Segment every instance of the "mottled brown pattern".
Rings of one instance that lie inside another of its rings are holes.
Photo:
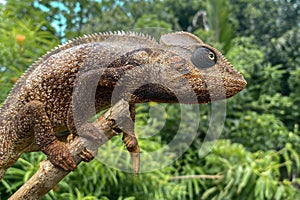
[[[198,104],[231,97],[243,89],[247,83],[244,79],[222,55],[219,51],[207,45],[194,35],[185,32],[181,32],[163,35],[159,43],[150,37],[141,34],[129,32],[116,32],[90,35],[75,39],[54,49],[42,57],[29,68],[16,84],[1,108],[0,115],[0,179],[4,174],[6,169],[13,165],[18,158],[23,152],[41,150],[45,153],[53,164],[61,167],[66,170],[74,170],[76,166],[69,153],[64,142],[58,140],[57,136],[61,133],[70,133],[77,134],[76,127],[83,125],[93,112],[88,102],[89,98],[93,98],[93,104],[97,111],[109,106],[122,98],[130,102],[132,116],[134,120],[134,103],[151,101],[173,103],[185,103]],[[133,124],[128,123],[127,130],[123,140],[128,150],[134,153],[139,151],[133,129]],[[190,58],[198,47],[204,47],[210,54],[201,54],[197,61],[200,66],[195,66]],[[96,90],[92,94],[90,88],[93,81],[97,81]],[[208,63],[215,62],[210,68],[202,68],[202,61],[204,66]],[[138,168],[138,161],[133,164]],[[75,88],[83,88],[78,92]]]

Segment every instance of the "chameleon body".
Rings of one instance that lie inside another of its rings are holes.
[[[0,179],[4,175],[5,171],[14,164],[22,153],[40,150],[44,152],[53,164],[67,170],[74,170],[76,166],[62,138],[71,133],[78,134],[76,129],[77,125],[82,125],[90,118],[93,113],[88,111],[95,109],[96,112],[111,105],[113,101],[125,98],[130,104],[131,116],[134,120],[134,107],[136,103],[153,101],[157,102],[176,103],[199,104],[230,97],[241,91],[245,87],[246,82],[241,74],[235,70],[219,51],[208,45],[192,34],[185,32],[179,32],[162,35],[160,43],[146,35],[130,32],[116,32],[90,35],[72,40],[50,51],[33,64],[16,83],[0,110]],[[132,130],[123,135],[123,140],[129,151],[134,151],[138,143]],[[91,83],[93,90],[87,89]],[[92,106],[88,103],[92,97]]]

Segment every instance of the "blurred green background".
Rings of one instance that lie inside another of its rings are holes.
[[[196,139],[186,152],[172,164],[160,170],[140,174],[137,178],[131,174],[109,168],[97,160],[80,164],[77,170],[66,177],[42,199],[114,199],[118,200],[151,199],[262,199],[300,199],[300,138],[299,134],[300,108],[300,0],[271,0],[267,1],[255,0],[186,0],[182,1],[172,0],[131,0],[119,1],[115,0],[83,1],[68,0],[62,1],[52,1],[6,0],[0,6],[0,102],[3,102],[16,81],[29,66],[42,55],[60,43],[81,35],[96,32],[120,30],[131,30],[152,27],[177,31],[183,30],[194,33],[207,43],[220,49],[228,59],[245,77],[248,83],[246,89],[227,101],[227,115],[221,137],[210,153],[204,157],[199,157],[199,149],[207,130],[210,110],[209,105],[201,105],[201,119]],[[142,151],[151,151],[165,147],[178,129],[177,125],[180,120],[180,106],[163,104],[164,113],[162,121],[149,117],[149,112],[156,104],[139,104],[137,111],[137,134],[153,135],[140,141]],[[15,165],[9,169],[4,178],[0,183],[0,199],[6,199],[38,169],[39,162],[46,157],[40,152],[23,155]],[[108,149],[99,153],[101,157],[112,159]],[[123,148],[120,136],[111,141]],[[159,134],[153,134],[160,126],[164,126]],[[129,158],[119,162],[131,162]],[[151,163],[142,163],[142,165],[151,165]]]

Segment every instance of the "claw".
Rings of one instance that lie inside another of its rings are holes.
[[[132,164],[134,172],[134,175],[137,176],[138,172],[139,174],[140,166],[140,149],[138,145],[134,146],[136,147],[127,148],[130,153],[132,160]]]
[[[137,176],[138,172],[139,174],[140,164],[140,149],[138,145],[138,142],[136,138],[133,134],[126,134],[124,133],[123,137],[123,141],[127,149],[130,153],[132,160],[132,164],[134,172],[134,175]]]

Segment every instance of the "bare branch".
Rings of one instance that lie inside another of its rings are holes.
[[[169,181],[179,180],[188,179],[223,179],[223,175],[186,175],[184,176],[177,176],[170,178],[169,177]]]

